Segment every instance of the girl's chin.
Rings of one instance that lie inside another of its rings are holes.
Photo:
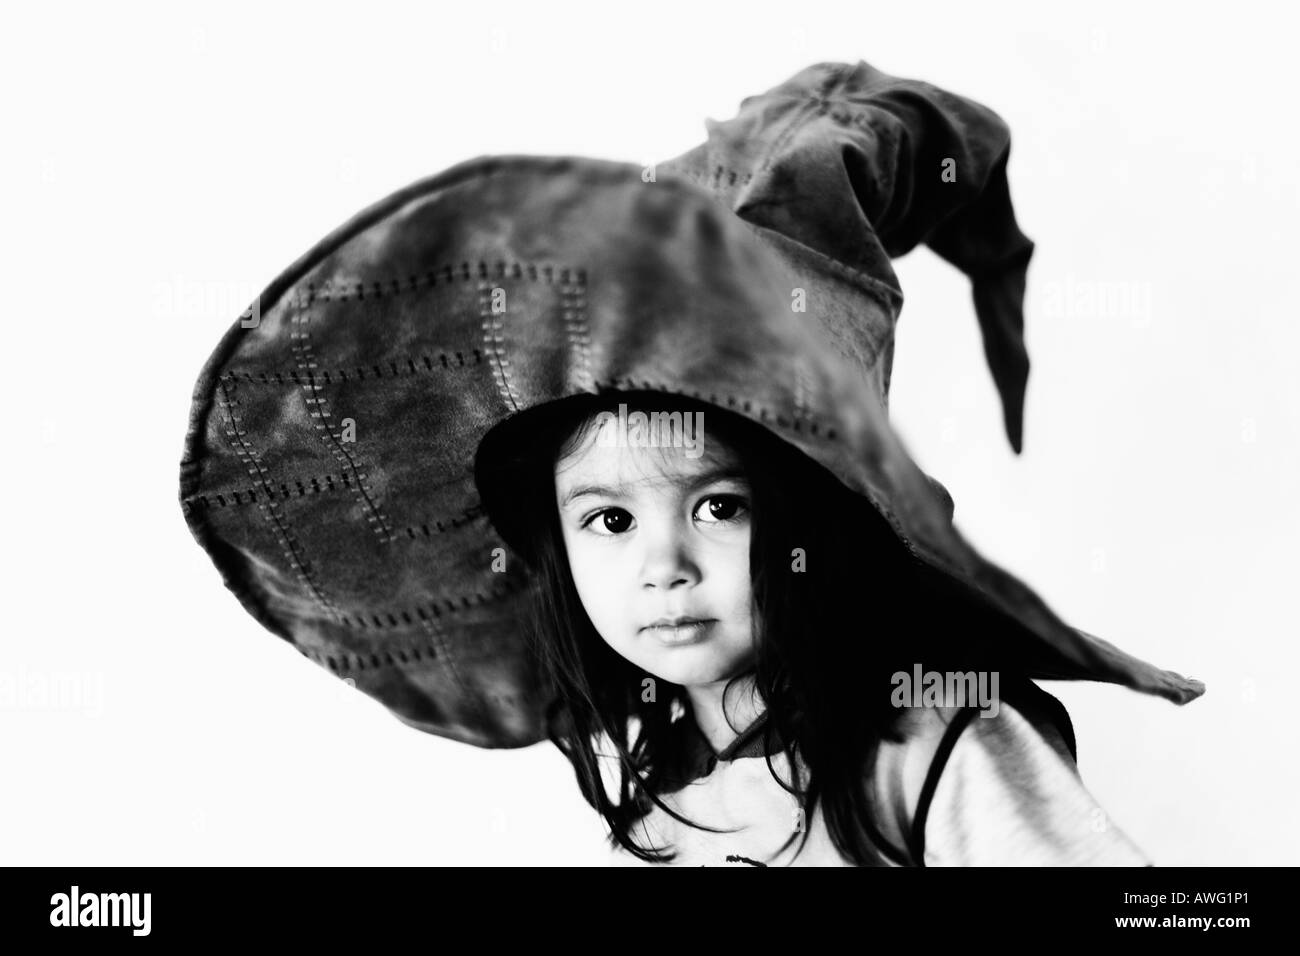
[[[725,661],[720,661],[711,654],[691,654],[689,647],[664,652],[647,661],[643,669],[661,680],[683,686],[707,685],[725,681],[736,672],[737,667]],[[687,659],[688,655],[695,659]]]

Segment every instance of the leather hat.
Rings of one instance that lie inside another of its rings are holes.
[[[239,601],[262,626],[422,731],[485,747],[518,747],[544,739],[547,692],[522,633],[531,578],[523,561],[494,566],[494,555],[512,548],[492,522],[475,478],[475,453],[491,429],[527,411],[573,395],[645,388],[694,397],[763,425],[871,500],[912,554],[972,588],[1031,634],[1022,652],[1030,677],[1108,681],[1184,704],[1204,692],[1204,685],[1148,663],[1063,622],[1026,584],[979,555],[954,526],[951,495],[917,467],[887,419],[889,373],[902,294],[889,260],[922,242],[970,276],[987,359],[1000,393],[1008,438],[1019,451],[1027,366],[1021,304],[1032,243],[1017,229],[1007,186],[1008,127],[988,108],[922,82],[895,78],[860,64],[816,64],[762,95],[746,99],[734,120],[709,123],[704,145],[654,167],[576,156],[479,156],[409,186],[353,216],[281,273],[227,331],[202,369],[194,393],[181,466],[180,502],[189,527]]]

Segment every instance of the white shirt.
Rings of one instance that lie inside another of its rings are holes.
[[[938,776],[921,832],[926,866],[1148,866],[1153,862],[1113,824],[1085,787],[1065,741],[1050,722],[1034,722],[1003,699],[996,716],[975,715],[963,722]],[[800,803],[773,779],[766,757],[757,753],[725,759],[734,746],[724,750],[709,773],[660,799],[696,823],[739,829],[734,833],[709,833],[678,822],[656,807],[633,828],[632,838],[642,846],[672,844],[679,856],[671,865],[852,866],[833,848],[820,805],[810,821],[807,846],[799,853]],[[883,742],[871,783],[884,814],[878,824],[888,840],[901,849],[912,829],[923,783],[957,708],[922,707],[906,715],[907,739],[902,743]],[[619,848],[611,852],[611,865],[650,865]],[[789,784],[787,757],[779,752],[771,756],[772,767]],[[791,832],[797,835],[794,845],[777,852]],[[752,726],[740,738],[752,737]]]

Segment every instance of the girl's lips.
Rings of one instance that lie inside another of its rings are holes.
[[[676,646],[695,643],[705,638],[717,620],[710,619],[696,621],[675,626],[661,625],[650,626],[644,629],[665,645]]]

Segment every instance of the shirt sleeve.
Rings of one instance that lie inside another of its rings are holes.
[[[938,778],[924,825],[924,858],[927,866],[1150,866],[1154,863],[1119,829],[1084,786],[1079,773],[1062,739],[1051,729],[1040,730],[1020,712],[1002,700],[995,716],[974,715],[962,730]]]

